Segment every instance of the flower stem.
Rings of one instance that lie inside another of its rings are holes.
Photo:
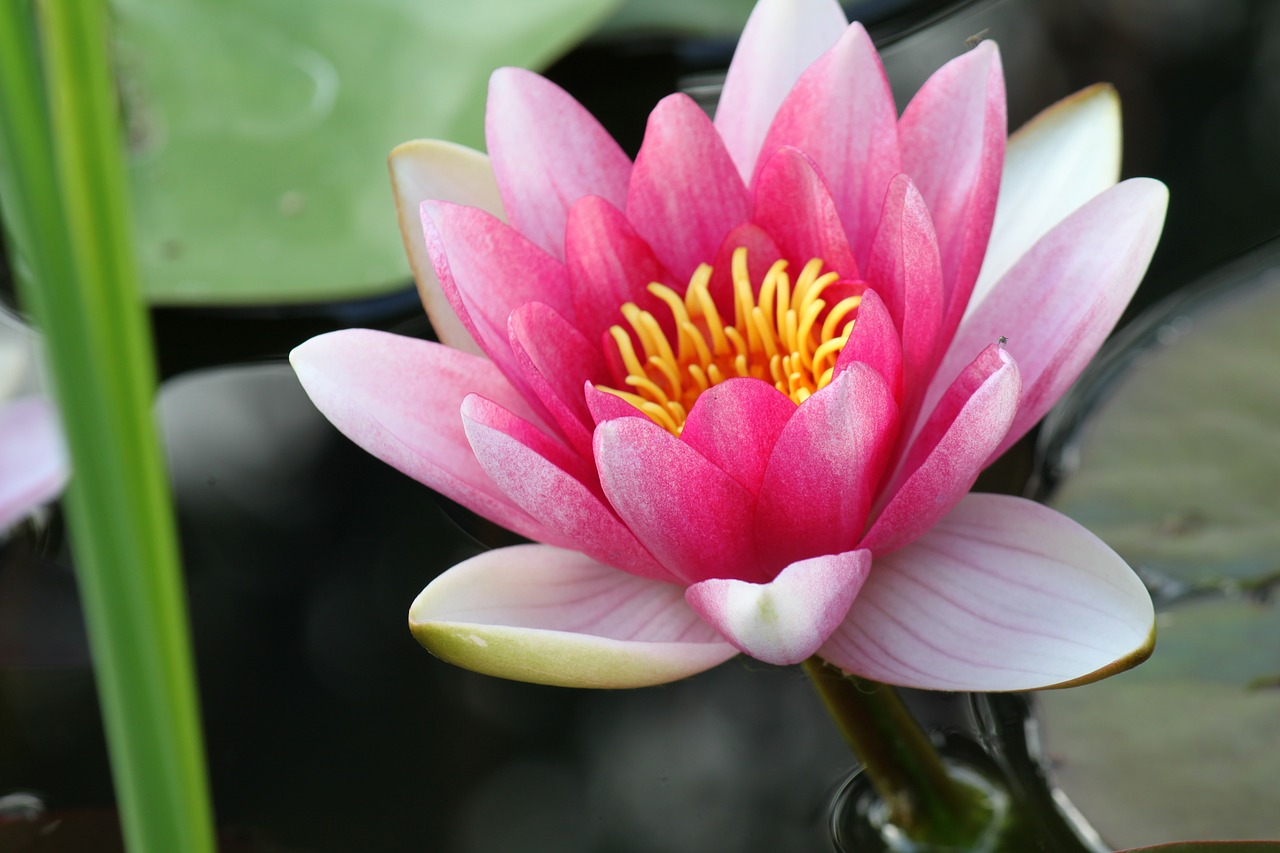
[[[966,847],[983,829],[989,816],[982,793],[952,777],[933,743],[907,709],[896,691],[890,686],[847,675],[814,656],[801,664],[851,749],[863,763],[866,774],[889,809],[891,822],[916,841]]]

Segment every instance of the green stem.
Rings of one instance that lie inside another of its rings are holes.
[[[44,332],[56,397],[62,416],[74,472],[65,501],[126,844],[132,853],[211,853],[214,843],[183,589],[169,487],[152,414],[155,380],[149,330],[135,271],[120,138],[106,37],[106,10],[104,0],[50,0],[38,4],[39,28],[26,0],[0,1],[0,196],[22,299]]]
[[[957,781],[948,771],[933,743],[906,708],[896,691],[890,686],[850,676],[814,657],[802,664],[846,741],[864,765],[864,771],[890,810],[890,820],[916,841],[963,845],[974,838],[985,824],[987,815],[981,794]]]

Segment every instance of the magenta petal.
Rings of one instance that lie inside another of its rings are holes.
[[[898,552],[879,558],[841,626],[817,653],[827,661],[866,678],[898,685],[940,690],[1009,691],[1063,686],[1104,677],[1138,664],[1150,654],[1154,640],[1154,610],[1143,584],[1118,555],[1080,525],[1047,507],[1016,497],[972,493],[922,537]]]
[[[754,498],[747,489],[692,448],[646,418],[627,417],[601,423],[595,433],[596,461],[604,491],[616,511],[650,552],[677,577],[689,584],[711,577],[733,577],[750,580],[764,580],[754,553],[751,526]]]
[[[835,554],[853,549],[863,534],[870,506],[896,438],[897,407],[885,382],[873,368],[854,362],[828,385],[803,402],[785,426],[768,463],[756,513],[755,538],[762,562],[767,566],[780,567],[815,554]]]
[[[843,11],[835,0],[805,0],[798,2],[783,0],[761,0],[755,6],[742,33],[727,74],[715,114],[715,124],[744,181],[749,180],[754,172],[757,156],[776,111],[802,72],[836,42],[848,24]]]
[[[626,203],[626,213],[640,235],[645,238],[665,267],[680,281],[687,281],[698,265],[711,259],[726,234],[749,217],[750,200],[745,186],[708,117],[689,96],[678,94],[665,97],[651,113],[632,175]]]
[[[851,251],[846,233],[829,190],[809,157],[797,148],[784,147],[772,155],[762,168],[754,190],[753,221],[765,229],[792,263],[802,265],[814,258],[821,258],[825,263],[824,272],[837,271],[843,279],[858,279],[858,267]]]
[[[989,41],[948,63],[932,75],[907,106],[900,123],[903,169],[910,174],[927,204],[936,229],[943,268],[947,300],[942,328],[944,337],[949,337],[964,313],[983,260],[994,217],[1002,171],[1007,132],[1005,92],[999,53],[994,43]]]
[[[565,227],[571,205],[581,196],[598,195],[620,206],[626,198],[631,165],[629,158],[593,116],[561,88],[537,74],[518,68],[499,68],[491,76],[485,123],[487,147],[509,221],[542,249],[557,259],[563,259]]]
[[[1023,384],[1022,402],[1012,427],[992,456],[1001,454],[1041,418],[1074,381],[1113,328],[1145,272],[1159,237],[1169,196],[1159,181],[1131,178],[1101,193],[1048,232],[1000,281],[959,330],[936,375],[928,396],[939,399],[944,385],[974,354],[1001,337],[1008,337],[1006,348],[1017,358]]]
[[[4,403],[0,406],[0,533],[38,506],[56,497],[65,485],[69,475],[69,464],[56,411],[50,401],[41,397],[31,397]]]
[[[735,479],[753,495],[758,494],[775,443],[797,407],[788,397],[766,382],[749,378],[732,378],[712,387],[699,396],[688,416],[681,434],[682,440]]]
[[[317,408],[346,436],[377,458],[494,522],[527,537],[555,544],[568,544],[568,540],[551,532],[513,503],[482,470],[466,438],[459,410],[465,396],[475,391],[526,417],[533,417],[523,400],[491,361],[430,342],[370,330],[352,329],[328,333],[311,339],[294,349],[289,358],[303,387]]]
[[[861,545],[879,556],[906,545],[923,534],[965,496],[1012,423],[1018,408],[1022,382],[1017,367],[1010,355],[994,344],[986,349],[953,383],[906,454],[906,463],[895,479],[902,484],[889,487],[890,501],[874,522]]]
[[[838,42],[802,75],[782,104],[762,148],[758,167],[781,146],[794,146],[812,157],[825,181],[834,192],[836,204],[856,257],[864,257],[869,249],[889,181],[900,171],[896,107],[881,62],[864,28],[857,22],[849,26]]]
[[[686,589],[686,600],[698,614],[739,650],[757,659],[776,665],[794,665],[812,656],[841,623],[867,577],[871,564],[871,552],[860,550],[816,557],[790,564],[767,584],[755,584],[735,579],[708,579]]]
[[[465,433],[481,465],[502,492],[537,520],[593,559],[642,577],[672,582],[674,578],[657,564],[602,499],[590,461],[577,456],[510,412],[478,395],[469,395],[461,406]]]
[[[737,650],[723,640],[684,602],[683,587],[636,577],[597,563],[582,554],[541,545],[522,545],[483,553],[450,569],[430,583],[415,600],[409,612],[410,627],[419,642],[441,659],[485,674],[522,681],[561,686],[605,688],[637,687],[668,682],[706,670],[736,655]]]
[[[858,307],[857,319],[847,341],[839,353],[835,367],[835,375],[839,375],[851,364],[858,362],[871,366],[882,378],[895,400],[901,402],[903,389],[902,362],[902,347],[897,329],[883,302],[874,290],[867,290],[862,293],[862,300]]]

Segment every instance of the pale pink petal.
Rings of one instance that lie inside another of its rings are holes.
[[[371,330],[352,329],[328,333],[311,339],[294,349],[289,358],[305,390],[319,411],[356,444],[398,470],[494,522],[527,537],[558,544],[568,544],[515,505],[482,470],[467,442],[459,410],[467,393],[478,392],[526,418],[533,417],[522,399],[491,361],[434,343]]]
[[[631,164],[629,158],[592,115],[560,87],[533,72],[517,68],[500,68],[491,75],[486,113],[486,142],[507,214],[512,224],[551,256],[563,260],[565,227],[571,206],[581,196],[596,195],[622,206],[626,196]]]
[[[827,661],[869,679],[908,687],[971,691],[1012,691],[1065,686],[1095,680],[1138,664],[1150,654],[1154,643],[1154,610],[1143,584],[1119,556],[1087,530],[1056,511],[1022,498],[972,493],[920,539],[896,553],[878,558],[843,624],[817,653]]]
[[[521,419],[488,400],[473,394],[464,399],[461,411],[465,432],[480,464],[500,490],[563,541],[572,542],[574,548],[603,563],[643,577],[669,581],[674,580],[636,540],[603,499],[589,458],[583,459]]]
[[[888,387],[875,369],[854,362],[827,386],[808,398],[788,421],[768,463],[756,510],[755,537],[763,565],[778,568],[816,554],[835,554],[854,549],[863,533],[869,509],[896,437],[897,408]]]
[[[65,485],[69,475],[69,464],[56,411],[51,403],[43,397],[29,397],[0,404],[0,533],[38,506],[56,497]]]
[[[777,148],[788,145],[801,149],[812,158],[835,197],[836,205],[857,258],[864,257],[870,246],[890,179],[900,171],[896,107],[880,60],[864,28],[857,22],[849,26],[839,41],[801,76],[778,110],[759,157],[758,169]]]
[[[758,152],[778,108],[802,72],[838,41],[847,26],[845,14],[835,0],[762,0],[755,5],[743,31],[726,77],[715,115],[715,125],[745,182],[752,177]]]
[[[454,567],[431,582],[414,601],[409,614],[409,626],[420,643],[439,658],[484,674],[520,681],[570,687],[622,688],[667,683],[708,669],[738,654],[686,604],[681,586],[640,578],[602,565],[581,554],[541,545],[523,545],[486,552]]]
[[[953,60],[934,73],[906,107],[900,123],[903,170],[910,174],[927,204],[938,238],[947,298],[942,328],[944,337],[952,333],[964,312],[986,250],[997,202],[1007,133],[1004,86],[999,53],[994,43],[986,40],[973,50]]]
[[[995,218],[987,251],[967,311],[971,313],[1008,269],[1045,233],[1077,208],[1119,180],[1121,153],[1121,126],[1120,103],[1114,88],[1108,84],[1096,84],[1072,95],[1045,109],[1009,137]]]
[[[393,148],[388,161],[401,235],[421,299],[439,340],[452,347],[477,354],[482,352],[446,298],[434,269],[423,235],[420,207],[425,200],[442,200],[479,208],[501,218],[504,212],[487,155],[459,145],[439,140],[413,140]]]
[[[688,416],[681,433],[682,440],[735,479],[754,495],[760,491],[768,461],[779,436],[796,409],[796,404],[770,384],[752,378],[731,378],[703,392],[698,398]]]
[[[737,481],[685,443],[646,418],[626,417],[600,423],[595,433],[596,461],[604,491],[616,511],[657,560],[686,584],[712,577],[732,577],[756,581],[767,579],[758,565],[752,540],[753,495]]]
[[[773,154],[763,166],[755,187],[752,219],[772,237],[785,257],[794,264],[803,265],[815,257],[824,260],[824,272],[836,271],[844,279],[858,279],[858,266],[851,251],[846,233],[829,190],[809,157],[798,149],[785,146]]]
[[[851,364],[858,362],[872,367],[881,377],[895,400],[901,405],[903,387],[902,368],[902,351],[898,332],[883,302],[874,290],[867,290],[862,293],[862,300],[858,307],[856,321],[847,341],[838,355],[835,367],[835,375],[841,374]]]
[[[1018,408],[1021,384],[1017,366],[1007,352],[992,344],[953,383],[906,454],[904,466],[886,492],[890,499],[873,523],[861,546],[881,555],[904,546],[920,536],[954,507],[968,491],[1013,422]]]
[[[625,209],[637,232],[650,244],[658,258],[677,280],[686,282],[700,263],[710,262],[728,231],[749,218],[750,200],[744,184],[710,120],[691,98],[680,93],[664,98],[651,113],[631,177]]]
[[[776,665],[796,664],[810,657],[842,622],[867,576],[871,563],[870,551],[859,550],[840,554],[815,557],[790,564],[769,583],[756,584],[734,579],[709,579],[689,587],[685,594],[689,605],[739,650],[757,659]]]
[[[930,399],[939,399],[945,386],[976,353],[1001,337],[1007,337],[1006,349],[1017,359],[1023,382],[1022,402],[1011,429],[993,456],[1003,452],[1035,424],[1070,386],[1110,332],[1143,276],[1161,232],[1168,196],[1164,185],[1149,178],[1130,179],[1102,193],[1051,230],[1009,271],[975,313],[965,320],[941,365],[929,393]]]

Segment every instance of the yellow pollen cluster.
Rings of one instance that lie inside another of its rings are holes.
[[[836,272],[822,273],[822,259],[810,259],[792,284],[785,261],[779,260],[767,271],[756,293],[749,278],[746,248],[739,247],[732,256],[734,321],[726,326],[709,292],[712,267],[704,263],[695,271],[683,298],[667,286],[651,282],[647,290],[668,306],[678,337],[674,348],[654,315],[629,302],[620,309],[642,351],[637,353],[631,334],[618,324],[609,329],[625,370],[627,390],[596,386],[631,403],[658,424],[678,436],[699,393],[731,377],[752,377],[770,382],[798,404],[831,381],[837,356],[852,330],[861,296],[848,296],[829,308],[821,294],[840,278]]]

